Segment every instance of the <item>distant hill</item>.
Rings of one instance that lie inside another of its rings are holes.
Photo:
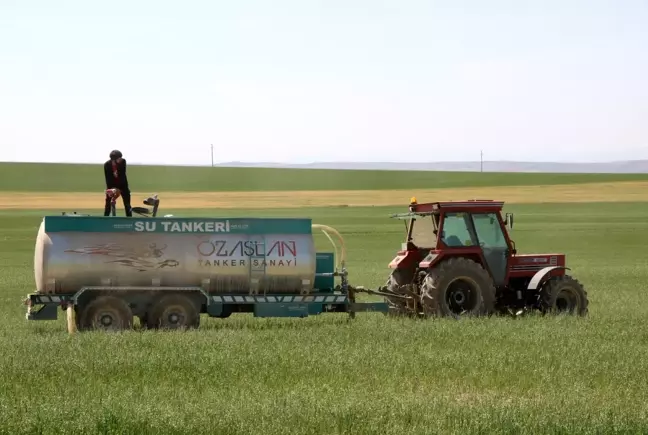
[[[480,161],[450,162],[445,161],[437,162],[347,162],[343,161],[303,163],[249,162],[232,161],[213,164],[217,168],[269,168],[292,169],[323,169],[327,170],[414,171],[463,172],[480,172]],[[648,160],[625,160],[618,161],[590,163],[584,162],[536,162],[514,161],[483,161],[483,171],[493,173],[537,173],[610,174],[648,174]],[[210,163],[194,164],[179,164],[175,163],[167,165],[156,163],[150,163],[129,159],[129,165],[153,166],[158,167],[164,166],[185,167],[209,167]],[[24,164],[28,163],[37,164],[37,162],[0,162],[0,164]],[[98,162],[79,162],[78,165],[96,165]],[[57,164],[53,162],[41,162],[41,164]]]
[[[274,163],[262,162],[255,163],[235,162],[227,162],[214,165],[220,167],[247,167],[270,168],[321,169],[346,170],[401,170],[434,171],[480,172],[480,161],[468,161],[466,162],[424,162],[420,163],[408,162],[399,163],[393,162],[319,162],[304,164]],[[538,162],[498,161],[483,161],[483,172],[529,172],[552,173],[648,173],[648,160],[633,160],[629,161],[618,161],[599,163]]]

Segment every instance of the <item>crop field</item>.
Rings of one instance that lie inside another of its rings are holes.
[[[129,180],[135,191],[148,192],[242,192],[386,190],[448,188],[484,186],[539,186],[568,184],[648,181],[646,174],[588,174],[500,173],[407,171],[347,170],[342,171],[297,169],[231,168],[155,166],[141,166],[129,165]],[[12,163],[0,162],[0,190],[7,192],[45,192],[54,193],[103,191],[103,165],[71,164]]]
[[[648,176],[508,174],[417,173],[396,183],[390,174],[347,172],[344,186],[331,180],[337,173],[290,173],[291,179],[269,178],[266,170],[216,169],[213,176],[203,168],[168,168],[184,173],[189,181],[164,176],[164,169],[154,168],[144,177],[135,166],[129,169],[135,205],[147,194],[160,191],[162,212],[182,216],[304,216],[339,229],[347,242],[351,283],[372,288],[384,284],[389,274],[388,264],[403,240],[403,224],[387,216],[405,210],[410,196],[417,195],[420,202],[438,199],[492,198],[509,200],[504,210],[516,213],[512,236],[520,253],[565,252],[571,273],[585,285],[590,299],[590,314],[587,318],[549,317],[413,320],[388,318],[378,313],[359,313],[352,322],[344,314],[325,314],[304,319],[258,319],[242,313],[223,320],[202,317],[200,330],[181,332],[143,331],[67,334],[63,314],[57,321],[26,322],[22,298],[33,289],[33,251],[37,228],[43,215],[74,210],[102,214],[102,167],[84,167],[81,173],[56,166],[62,180],[59,187],[38,182],[42,164],[36,172],[25,173],[27,166],[2,164],[4,173],[14,171],[30,181],[17,185],[0,176],[0,307],[0,434],[253,434],[428,434],[432,433],[555,434],[648,433],[648,298],[645,294],[648,270],[645,254],[648,236]],[[243,174],[242,189],[228,179]],[[323,238],[317,237],[318,247],[329,249]],[[314,184],[318,176],[325,185]]]

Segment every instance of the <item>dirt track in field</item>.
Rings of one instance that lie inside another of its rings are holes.
[[[250,208],[322,207],[329,206],[386,206],[407,204],[412,195],[421,202],[441,200],[490,199],[503,200],[510,203],[575,202],[621,201],[626,202],[641,202],[648,201],[648,182],[611,182],[601,183],[544,186],[521,186],[431,189],[394,190],[376,191],[303,191],[281,192],[200,192],[181,193],[177,192],[159,193],[162,209]],[[0,209],[103,209],[103,193],[27,193],[0,192]],[[148,193],[133,193],[133,204],[139,206]]]

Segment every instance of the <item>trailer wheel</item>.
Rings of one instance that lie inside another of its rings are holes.
[[[426,316],[454,317],[491,315],[494,309],[495,288],[489,273],[478,262],[462,257],[456,257],[442,262],[430,270],[424,280],[421,290],[421,305]]]
[[[565,313],[575,315],[584,316],[588,314],[588,305],[589,303],[587,293],[582,285],[579,281],[568,275],[552,277],[544,283],[539,292],[539,298],[540,310],[544,313],[560,314]]]
[[[147,326],[152,329],[156,328],[167,329],[183,329],[198,328],[200,323],[200,314],[197,308],[191,299],[184,295],[172,294],[163,297],[155,304],[147,315]]]
[[[84,330],[99,330],[114,331],[131,329],[133,321],[133,313],[127,302],[120,298],[112,296],[101,296],[92,300],[85,306],[80,309],[79,324],[79,329]]]

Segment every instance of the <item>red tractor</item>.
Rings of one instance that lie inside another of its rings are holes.
[[[578,281],[565,273],[565,255],[556,253],[519,255],[506,229],[513,227],[513,213],[502,215],[503,201],[473,200],[454,202],[417,203],[416,198],[412,198],[408,213],[391,216],[406,221],[406,241],[389,266],[393,271],[383,291],[395,297],[386,297],[390,314],[418,316],[475,316],[510,313],[515,315],[531,310],[538,310],[543,313],[565,312],[583,316],[589,311],[587,293]]]

